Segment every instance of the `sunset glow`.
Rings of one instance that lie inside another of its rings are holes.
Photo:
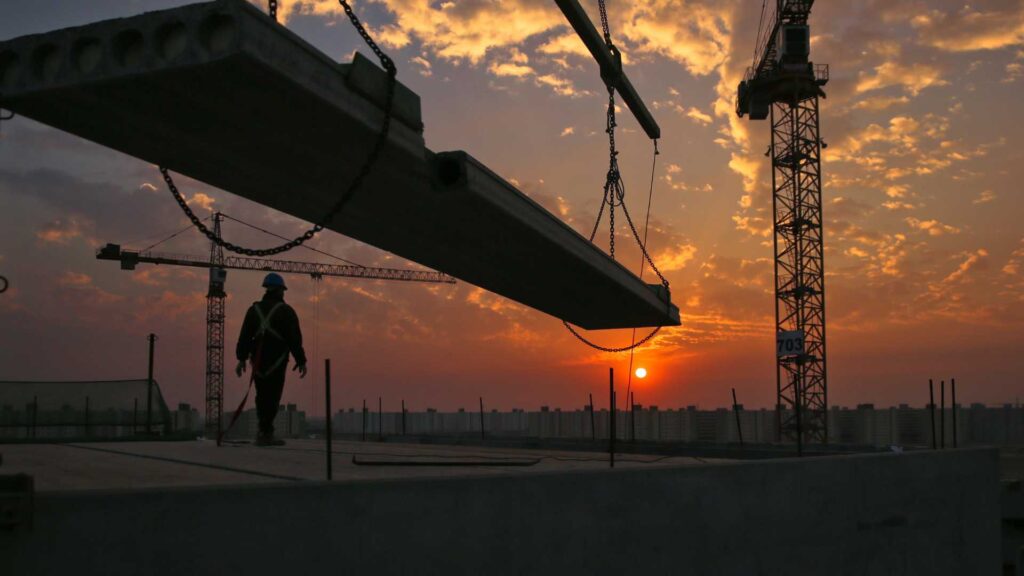
[[[810,22],[814,62],[829,63],[831,76],[821,110],[824,259],[827,288],[829,403],[842,406],[927,402],[927,380],[957,377],[962,402],[1004,403],[1020,395],[1024,325],[1024,106],[1024,3],[1003,1],[910,0],[901,2],[816,2]],[[608,5],[609,24],[630,79],[662,127],[659,156],[623,103],[616,136],[627,207],[638,228],[645,222],[649,185],[652,197],[647,247],[681,312],[682,326],[664,328],[636,351],[646,364],[659,368],[642,402],[667,407],[727,405],[732,387],[750,408],[775,405],[774,294],[769,123],[736,118],[732,98],[752,55],[760,7],[740,0],[640,0]],[[188,225],[153,165],[19,116],[0,129],[0,274],[11,283],[0,304],[0,362],[6,379],[123,379],[146,375],[146,333],[158,333],[155,374],[169,404],[204,402],[207,273],[200,269],[141,266],[130,272],[95,259],[95,249],[108,242],[141,249]],[[487,2],[373,0],[353,5],[398,67],[398,79],[420,98],[426,145],[433,150],[465,150],[579,233],[588,238],[598,213],[608,166],[604,88],[597,66],[551,0]],[[300,318],[312,374],[303,381],[289,376],[282,401],[322,414],[323,360],[330,357],[340,388],[333,402],[344,409],[381,396],[384,408],[473,408],[481,396],[489,409],[581,406],[608,386],[608,369],[628,378],[630,355],[601,352],[578,342],[556,319],[463,281],[451,286],[289,275],[287,296]],[[180,5],[183,1],[82,2],[55,0],[46,8],[5,11],[0,37],[7,38]],[[336,61],[366,49],[335,0],[282,1],[282,24]],[[291,239],[310,225],[183,176],[177,184],[201,219],[219,210]],[[233,271],[228,275],[225,331],[229,358],[245,311],[262,294],[260,274]],[[327,231],[308,245],[363,265],[399,268],[416,264]],[[648,283],[658,283],[623,218],[616,212],[616,260]],[[188,229],[156,250],[208,256],[209,243]],[[223,236],[238,244],[262,247],[279,241],[228,220]],[[603,347],[628,346],[633,330],[584,334]],[[247,381],[226,375],[225,404],[234,406],[245,392]],[[274,147],[305,137],[301,134],[268,135],[267,162],[274,162]],[[337,262],[301,248],[280,256],[289,260]],[[593,242],[608,252],[607,212]],[[544,284],[543,275],[526,275],[520,282]],[[597,22],[596,3],[583,3]]]

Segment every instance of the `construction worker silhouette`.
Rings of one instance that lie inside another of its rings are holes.
[[[256,404],[259,427],[256,445],[283,445],[283,441],[274,438],[274,420],[278,411],[286,375],[289,352],[297,363],[293,369],[298,371],[303,379],[307,371],[299,320],[293,308],[284,302],[285,281],[277,273],[268,273],[261,284],[266,290],[262,300],[253,303],[247,311],[240,333],[236,349],[237,364],[236,375],[240,377],[245,372],[247,361],[251,361],[256,392]]]

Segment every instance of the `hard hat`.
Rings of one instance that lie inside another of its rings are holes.
[[[287,288],[285,284],[284,280],[282,276],[276,273],[270,273],[266,275],[263,281],[262,286],[266,288],[279,288],[286,290]]]

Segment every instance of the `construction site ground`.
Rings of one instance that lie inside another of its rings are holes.
[[[215,442],[206,440],[175,442],[156,441],[41,444],[12,444],[0,446],[3,462],[0,471],[4,474],[26,473],[34,477],[36,491],[153,488],[286,482],[321,481],[326,479],[326,460],[324,440],[287,440],[286,445],[277,447],[257,447],[249,443],[226,444],[218,448]],[[333,480],[340,481],[409,478],[489,476],[608,469],[608,454],[589,452],[344,441],[334,441],[332,448]],[[699,466],[727,460],[694,457],[623,454],[616,457],[616,468],[664,466]]]

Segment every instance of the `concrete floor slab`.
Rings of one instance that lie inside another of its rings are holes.
[[[118,442],[62,444],[13,444],[0,447],[4,460],[2,474],[24,473],[34,476],[36,489],[43,492],[74,490],[149,488],[325,480],[326,460],[323,441],[291,440],[282,447],[256,447],[250,444],[226,444],[219,448],[211,441],[171,442]],[[579,470],[602,470],[608,468],[607,455],[602,453],[512,449],[365,442],[335,441],[332,450],[333,479],[337,481],[374,480],[381,479],[520,475]],[[657,467],[687,465],[697,466],[722,461],[688,457],[669,457],[619,454],[616,459],[616,468]],[[371,464],[406,462],[417,464],[413,466],[356,465],[352,458]],[[473,463],[473,466],[452,466],[451,463]],[[537,461],[531,466],[512,466],[508,463],[525,464]],[[489,462],[494,465],[474,465]]]

